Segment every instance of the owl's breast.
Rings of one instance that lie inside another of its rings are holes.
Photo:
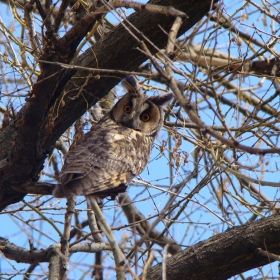
[[[113,167],[115,169],[116,165],[125,166],[136,175],[138,175],[143,171],[147,164],[151,153],[154,138],[141,133],[141,132],[129,128],[123,127],[111,127],[111,129],[107,129],[106,133],[103,136],[103,141],[99,138],[98,142],[100,146],[99,146],[98,150],[99,156],[104,159],[106,158],[108,165],[108,161],[112,161]],[[96,144],[95,147],[96,150]]]

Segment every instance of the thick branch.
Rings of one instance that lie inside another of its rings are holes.
[[[52,256],[55,250],[56,254],[61,255],[59,246],[52,246],[46,249],[36,250],[28,250],[11,243],[6,239],[0,237],[0,251],[9,259],[14,260],[19,263],[28,263],[32,264],[37,263],[48,262]],[[93,244],[86,243],[82,244],[77,244],[70,247],[69,252],[72,253],[80,252],[93,253],[100,252],[106,250],[111,250],[110,246],[104,243],[99,243]]]
[[[224,280],[238,274],[260,266],[268,264],[274,261],[270,257],[260,253],[258,248],[274,254],[280,254],[280,241],[279,237],[280,231],[280,216],[276,215],[252,223],[247,225],[233,228],[221,234],[216,235],[211,238],[177,254],[166,260],[167,274],[167,279],[172,280],[172,279],[191,280],[191,279]],[[157,280],[162,279],[162,265],[160,264],[148,270],[147,280]]]

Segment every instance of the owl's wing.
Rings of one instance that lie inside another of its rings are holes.
[[[72,180],[76,180],[82,178],[88,174],[91,171],[93,162],[98,160],[97,159],[97,155],[92,154],[92,152],[85,146],[78,145],[77,148],[68,152],[65,157],[64,164],[61,170],[60,175],[60,180],[62,184],[66,184],[70,181]]]
[[[93,131],[96,133],[87,135],[85,139],[78,143],[76,149],[69,151],[65,158],[64,164],[60,174],[61,185],[56,188],[53,195],[57,197],[63,197],[73,195],[86,195],[104,191],[124,185],[132,180],[138,174],[131,165],[131,161],[125,155],[125,151],[119,151],[121,155],[116,155],[117,151],[117,147],[114,147],[114,143],[98,137],[98,131]]]

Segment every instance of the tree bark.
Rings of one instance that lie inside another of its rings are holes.
[[[257,267],[265,265],[275,261],[270,255],[264,256],[257,250],[259,248],[270,253],[280,254],[280,215],[276,215],[242,226],[234,227],[223,233],[218,234],[207,240],[199,243],[167,259],[166,263],[167,279],[170,280],[198,279],[203,280],[224,280],[230,277]],[[163,279],[162,270],[162,264],[159,264],[149,269],[146,280],[158,280]]]

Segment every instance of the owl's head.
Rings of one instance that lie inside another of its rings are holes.
[[[163,121],[163,116],[162,107],[170,101],[173,95],[171,93],[152,97],[148,97],[143,94],[139,89],[137,82],[133,76],[127,76],[122,83],[128,91],[115,105],[111,111],[111,117],[118,123],[130,128],[141,132],[148,135],[155,136],[160,129],[162,125]]]

